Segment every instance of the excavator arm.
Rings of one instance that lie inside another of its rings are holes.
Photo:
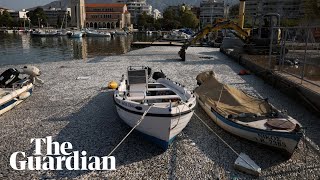
[[[183,61],[185,61],[185,56],[187,48],[191,45],[194,44],[200,39],[207,35],[208,33],[216,31],[223,29],[230,29],[235,30],[238,34],[239,36],[237,37],[242,37],[243,42],[244,41],[247,41],[249,37],[250,37],[248,33],[235,23],[229,20],[225,21],[220,20],[220,21],[212,25],[208,25],[204,28],[194,35],[186,42],[184,44],[181,48],[178,54]]]

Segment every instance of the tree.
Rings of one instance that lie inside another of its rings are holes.
[[[13,19],[8,11],[4,11],[0,17],[0,24],[1,26],[12,27],[13,23]]]
[[[188,10],[185,10],[181,15],[181,21],[180,19],[181,26],[191,28],[195,29],[194,28],[198,27],[199,23],[199,18],[198,20],[196,16],[192,11]]]
[[[62,24],[61,18],[60,15],[58,15],[57,20],[57,28],[60,28]]]
[[[148,15],[145,11],[143,14],[139,15],[138,21],[138,25],[144,29],[149,29],[154,27],[155,20],[154,19],[151,15]]]
[[[163,14],[163,22],[164,28],[168,30],[180,28],[182,27],[195,28],[198,26],[199,22],[199,21],[194,13],[190,10],[186,8],[185,9],[185,5],[180,6],[180,8],[166,8]]]
[[[46,25],[47,19],[47,18],[42,8],[38,7],[35,10],[31,11],[30,10],[27,14],[27,17],[29,17],[31,21],[32,24],[34,25],[38,25],[40,21],[40,25]]]

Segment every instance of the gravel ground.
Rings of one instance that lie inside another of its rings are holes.
[[[261,145],[233,136],[224,131],[212,122],[200,107],[196,109],[196,113],[217,133],[238,152],[243,152],[250,156],[262,169],[261,179],[320,179],[320,154],[316,146],[320,144],[320,119],[309,112],[299,104],[253,75],[245,76],[236,75],[243,68],[218,51],[218,49],[199,47],[190,47],[187,52],[186,62],[180,62],[177,53],[180,47],[151,47],[143,49],[132,51],[124,55],[90,59],[86,62],[80,61],[68,61],[36,64],[43,72],[42,79],[46,82],[43,86],[36,87],[33,95],[18,107],[0,117],[0,179],[67,179],[71,178],[80,179],[194,179],[251,179],[255,177],[238,172],[232,167],[237,156],[228,148],[194,116],[188,125],[176,139],[171,147],[165,152],[142,138],[137,132],[132,133],[120,147],[113,154],[116,158],[116,171],[14,171],[9,164],[9,158],[12,153],[18,151],[24,151],[30,156],[34,150],[34,146],[30,142],[30,138],[43,138],[47,136],[53,136],[54,140],[60,142],[72,142],[74,151],[87,151],[88,156],[106,156],[131,129],[118,118],[112,99],[112,91],[102,90],[110,80],[119,80],[121,76],[129,65],[147,65],[156,70],[162,69],[170,78],[183,84],[193,90],[196,86],[196,75],[205,70],[214,70],[218,79],[224,82],[235,86],[255,95],[269,98],[270,102],[280,109],[286,109],[290,115],[298,120],[306,129],[307,142],[301,141],[298,148],[291,158],[287,159],[279,152]],[[75,80],[79,76],[87,76],[91,79]],[[0,68],[2,72],[10,66]]]

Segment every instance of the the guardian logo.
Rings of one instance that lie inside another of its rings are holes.
[[[82,150],[81,154],[79,151],[72,151],[73,148],[71,142],[64,142],[60,145],[59,142],[52,142],[52,138],[53,137],[49,136],[45,138],[35,138],[31,139],[30,143],[35,143],[35,150],[33,156],[26,157],[26,153],[21,151],[13,153],[10,157],[10,166],[15,170],[64,170],[64,168],[68,170],[116,170],[115,165],[116,160],[114,156],[109,156],[99,157],[95,156],[87,157],[87,152]],[[42,147],[46,147],[46,152],[44,155],[42,152]]]

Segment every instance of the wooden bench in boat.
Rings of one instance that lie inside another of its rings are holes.
[[[172,89],[168,88],[164,87],[166,88],[148,88],[148,91],[167,91]]]
[[[145,100],[152,100],[167,99],[181,99],[181,97],[177,95],[161,95],[159,96],[137,96],[127,97],[128,100],[136,101]]]

